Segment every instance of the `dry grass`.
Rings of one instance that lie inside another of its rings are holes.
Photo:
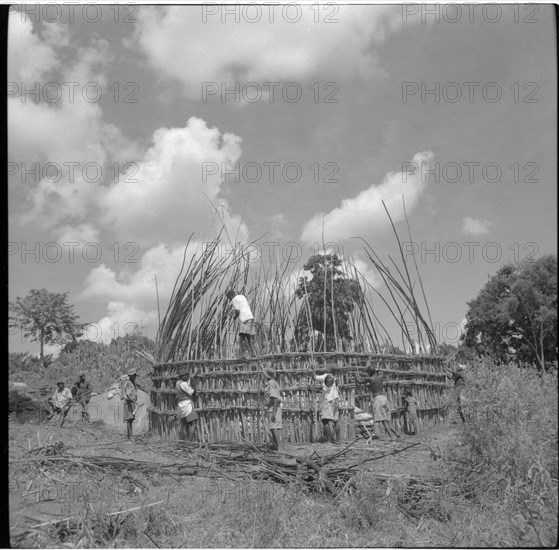
[[[223,229],[212,241],[204,243],[204,249],[194,249],[190,238],[185,249],[184,260],[157,335],[158,361],[163,363],[188,359],[220,358],[233,356],[236,329],[231,308],[225,296],[227,290],[233,289],[247,297],[258,324],[259,354],[306,350],[313,337],[309,335],[314,329],[324,332],[326,327],[313,327],[307,298],[297,298],[295,290],[303,272],[295,272],[296,262],[288,257],[277,258],[274,264],[261,259],[254,259],[254,243],[236,244],[229,242],[227,232]],[[413,338],[435,352],[436,342],[428,307],[419,272],[415,263],[415,277],[408,267],[399,236],[393,224],[393,229],[400,258],[383,260],[368,243],[364,242],[365,252],[374,270],[384,281],[385,287],[380,291],[372,286],[349,258],[344,258],[342,269],[346,277],[357,281],[364,297],[348,315],[349,339],[336,338],[336,325],[340,322],[334,310],[333,286],[334,272],[325,286],[324,309],[333,307],[332,313],[336,351],[347,351],[351,348],[362,352],[379,353],[387,341],[394,345],[390,336],[380,317],[389,318],[401,332],[402,344],[411,346]],[[421,288],[422,302],[416,299],[416,285]],[[300,332],[308,337],[294,338]],[[331,295],[326,297],[327,286]],[[233,251],[224,255],[223,250]],[[376,315],[384,309],[384,315]]]
[[[54,501],[33,503],[33,495],[27,496],[26,514],[36,518],[34,523],[19,516],[17,506],[12,507],[11,530],[13,547],[335,547],[463,547],[554,546],[557,521],[557,412],[556,377],[540,378],[535,373],[514,367],[479,365],[468,374],[470,423],[448,432],[423,435],[441,447],[443,461],[418,463],[394,457],[371,463],[375,470],[361,472],[353,489],[335,498],[303,490],[300,486],[282,485],[261,480],[221,480],[139,473],[125,470],[117,473],[66,467],[55,470],[42,468],[37,460],[10,464],[11,498],[15,505],[39,483],[51,487],[86,486],[92,490],[73,495],[59,491]],[[10,424],[10,458],[21,457],[31,448],[49,444],[52,453],[64,451],[46,432],[44,426]],[[389,467],[392,474],[428,474],[440,469],[450,482],[440,491],[431,491],[428,485],[414,484],[403,478],[385,483],[373,474]],[[103,454],[147,460],[158,447],[117,445],[103,447]],[[68,430],[66,443],[84,447],[92,437]],[[68,521],[34,528],[54,512],[57,505]],[[488,423],[486,410],[489,403],[497,421]],[[504,476],[507,482],[491,483],[493,476]],[[99,433],[100,439],[110,441],[113,434]]]

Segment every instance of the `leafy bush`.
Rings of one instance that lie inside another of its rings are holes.
[[[62,352],[46,373],[46,379],[52,383],[61,378],[68,383],[73,382],[81,371],[85,371],[90,381],[98,388],[104,388],[110,385],[122,374],[133,368],[138,371],[138,380],[143,387],[150,385],[149,374],[152,369],[151,363],[135,351],[140,350],[154,352],[155,344],[149,339],[140,335],[115,339],[108,345],[89,341],[81,341],[77,344]]]
[[[511,543],[515,545],[533,544],[547,545],[556,543],[557,518],[557,483],[558,461],[557,416],[557,372],[540,375],[535,369],[520,367],[514,364],[498,365],[480,362],[473,365],[466,376],[466,399],[465,412],[468,420],[445,454],[451,474],[464,496],[482,506],[499,506],[513,520],[510,524],[515,538]]]
[[[26,352],[21,352],[19,353],[9,353],[9,379],[13,381],[21,381],[29,374],[43,374],[43,364],[39,358]],[[48,357],[52,363],[52,356],[45,356],[45,360]]]
[[[148,390],[151,386],[151,381],[149,377],[152,367],[150,361],[135,352],[141,350],[154,353],[156,344],[146,336],[125,336],[114,340],[108,345],[87,340],[79,341],[65,347],[59,355],[48,368],[44,369],[39,359],[26,353],[9,353],[9,379],[13,381],[23,381],[31,385],[48,385],[53,386],[61,379],[70,385],[77,379],[79,372],[84,371],[94,387],[94,392],[107,387],[111,384],[122,374],[133,368],[138,371],[138,382]]]

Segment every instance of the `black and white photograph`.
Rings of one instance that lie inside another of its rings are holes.
[[[4,446],[9,483],[3,546],[17,548],[554,548],[558,542],[557,119],[557,6],[547,3],[389,3],[298,0],[287,2],[2,2],[7,79],[5,136],[7,163],[8,420]]]

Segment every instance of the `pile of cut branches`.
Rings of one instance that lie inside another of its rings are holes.
[[[309,490],[316,492],[327,492],[334,497],[352,486],[352,479],[364,464],[411,449],[420,443],[415,443],[397,448],[371,450],[367,452],[367,458],[351,462],[348,458],[348,454],[354,442],[327,456],[321,457],[314,452],[308,457],[285,453],[266,453],[266,447],[247,444],[216,443],[203,445],[181,441],[169,445],[158,447],[159,454],[173,456],[179,460],[172,462],[150,462],[104,455],[81,456],[57,447],[57,453],[52,452],[51,446],[38,456],[36,448],[25,457],[12,462],[37,462],[42,469],[65,467],[69,468],[76,467],[91,471],[109,471],[113,473],[136,472],[148,475],[199,476],[199,477],[235,480],[246,479],[270,480],[280,483],[296,483]]]

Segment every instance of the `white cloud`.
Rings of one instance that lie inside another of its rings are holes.
[[[108,303],[108,314],[99,321],[88,326],[83,338],[107,344],[109,344],[113,338],[142,333],[145,335],[153,338],[157,329],[157,311],[144,311],[122,301],[116,301]]]
[[[9,48],[12,71],[22,75],[39,75],[51,82],[79,82],[73,102],[69,100],[69,89],[62,87],[62,99],[52,104],[9,97],[10,161],[28,171],[34,168],[37,172],[26,176],[27,202],[18,214],[20,223],[34,223],[47,230],[59,227],[75,227],[94,218],[103,222],[106,228],[115,232],[117,237],[148,246],[154,246],[160,243],[186,240],[191,226],[205,232],[220,225],[219,217],[235,232],[239,229],[242,237],[247,233],[240,219],[231,215],[226,201],[220,196],[222,168],[230,168],[241,156],[240,137],[206,127],[205,121],[192,117],[183,128],[161,128],[155,131],[152,146],[142,153],[135,143],[125,138],[116,126],[106,123],[100,104],[83,100],[81,87],[84,83],[95,82],[105,90],[107,82],[106,68],[112,57],[109,45],[105,40],[94,39],[88,47],[78,49],[76,54],[61,67],[56,49],[50,45],[60,35],[62,45],[69,41],[66,27],[59,31],[47,26],[42,38],[32,32],[32,22],[14,16],[10,20],[11,43]],[[33,65],[34,56],[28,52],[37,52],[44,65],[43,72]],[[126,161],[137,161],[131,171],[124,176],[122,169]],[[205,162],[216,171],[204,178],[202,172]],[[121,169],[119,181],[115,182],[115,161]],[[56,67],[62,72],[58,79],[52,72]],[[58,239],[62,230],[55,229],[54,233]],[[217,214],[210,202],[219,207]]]
[[[415,207],[426,186],[426,179],[422,176],[426,169],[419,169],[420,165],[429,167],[433,159],[433,153],[428,151],[415,154],[411,163],[407,163],[410,168],[410,172],[389,172],[378,186],[373,184],[353,198],[343,200],[340,206],[326,214],[316,214],[303,228],[301,238],[304,242],[311,243],[322,240],[322,228],[324,220],[324,234],[326,239],[330,241],[334,240],[341,241],[356,236],[367,236],[380,231],[387,231],[391,226],[383,206],[383,200],[395,224],[404,219],[404,213],[402,207],[402,195],[404,198],[407,212],[410,213]]]
[[[55,228],[53,232],[57,242],[61,244],[68,243],[78,243],[82,247],[88,243],[98,243],[99,239],[99,231],[90,224],[86,223],[83,223],[76,226],[67,225]]]
[[[182,266],[185,248],[185,244],[173,246],[159,245],[148,250],[141,259],[138,269],[134,271],[124,270],[118,273],[103,264],[89,273],[84,284],[84,288],[79,297],[81,299],[108,303],[106,315],[87,330],[86,338],[101,340],[106,343],[116,336],[115,329],[109,327],[118,327],[121,336],[131,333],[134,327],[140,328],[145,335],[154,338],[157,332],[159,321],[155,277],[157,277],[157,291],[159,295],[159,309],[162,319],[166,311],[173,288]],[[194,252],[202,250],[201,243],[195,242],[189,246],[186,257],[186,266]],[[126,327],[126,323],[132,323]]]
[[[193,227],[207,230],[214,211],[212,204],[224,206],[216,212],[222,216],[227,226],[235,229],[241,226],[241,233],[247,233],[239,218],[230,215],[227,202],[219,196],[222,183],[221,173],[223,168],[231,168],[241,155],[240,138],[232,134],[222,134],[215,128],[209,129],[203,120],[191,116],[184,128],[160,128],[154,133],[153,144],[138,164],[139,169],[134,182],[124,179],[111,186],[99,199],[104,220],[120,235],[131,236],[140,243],[151,245],[187,238],[189,229]],[[203,170],[208,171],[204,177]]]
[[[346,271],[349,278],[357,278],[363,286],[365,290],[369,289],[369,285],[374,288],[379,289],[383,284],[382,279],[376,270],[372,267],[372,263],[357,256],[353,256],[348,263],[345,259],[343,262],[344,268]]]
[[[258,22],[251,23],[247,20],[256,16],[255,6],[236,6],[239,13],[238,23],[232,15],[228,15],[224,24],[221,20],[221,13],[209,15],[202,21],[203,6],[188,8],[184,6],[154,7],[142,6],[142,18],[137,26],[134,39],[126,43],[131,47],[140,47],[161,76],[179,81],[189,96],[201,98],[202,83],[264,82],[270,79],[300,79],[323,73],[331,79],[368,75],[377,70],[370,45],[384,40],[387,35],[401,25],[401,10],[396,6],[341,6],[333,4],[330,11],[328,7],[296,4],[290,8],[278,5],[262,6],[262,16]],[[222,11],[226,5],[214,3],[210,8]],[[336,22],[323,22],[330,14]],[[297,17],[297,9],[301,18],[296,22],[288,21]],[[273,10],[274,21],[270,22],[269,10]]]
[[[85,217],[102,184],[115,178],[109,167],[114,162],[123,163],[138,155],[137,145],[123,136],[117,127],[103,120],[103,113],[98,101],[87,101],[82,94],[86,91],[92,99],[98,88],[84,88],[90,82],[96,83],[106,93],[106,67],[111,58],[109,43],[100,39],[93,39],[89,46],[73,50],[70,59],[66,55],[62,63],[61,48],[69,44],[70,36],[67,26],[63,24],[44,24],[41,36],[34,33],[32,21],[18,13],[9,18],[8,78],[18,86],[8,98],[9,159],[18,167],[17,181],[26,183],[27,203],[19,219],[20,223],[32,222],[46,228]],[[35,94],[22,95],[24,84],[27,90],[36,90]]]
[[[184,245],[166,246],[161,244],[146,251],[142,257],[136,271],[124,270],[118,273],[103,264],[92,270],[88,275],[84,284],[84,289],[81,294],[82,299],[97,300],[111,302],[121,301],[130,304],[144,311],[157,311],[157,303],[155,281],[156,275],[160,300],[161,314],[165,311],[176,279],[179,274],[184,254]],[[190,244],[187,261],[198,247],[199,243]]]
[[[20,85],[24,82],[33,84],[37,81],[41,81],[48,72],[60,68],[61,60],[52,46],[53,33],[58,33],[60,38],[64,35],[63,24],[47,25],[45,35],[46,40],[42,40],[39,35],[33,32],[33,25],[30,19],[19,12],[12,14],[9,19],[8,38],[9,49],[8,62],[8,82]]]
[[[465,217],[462,221],[462,233],[465,235],[480,235],[488,233],[490,228],[493,224],[493,222],[481,219],[477,219],[469,217]]]

